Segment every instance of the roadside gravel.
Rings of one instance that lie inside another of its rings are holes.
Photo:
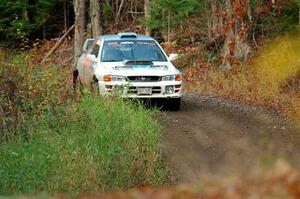
[[[257,106],[252,106],[238,101],[227,99],[211,94],[187,93],[183,98],[182,109],[177,112],[164,112],[164,120],[162,124],[164,131],[161,143],[163,153],[166,158],[168,166],[174,171],[180,182],[192,182],[200,180],[204,177],[214,177],[254,175],[260,171],[268,168],[273,165],[276,160],[282,159],[288,162],[295,168],[300,168],[300,133],[292,127],[291,121],[276,111]]]

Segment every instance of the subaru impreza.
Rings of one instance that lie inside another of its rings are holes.
[[[167,56],[163,49],[155,39],[151,37],[134,33],[128,33],[124,32],[113,35],[106,35],[100,36],[96,39],[86,39],[83,48],[83,52],[79,58],[77,64],[77,69],[80,81],[89,89],[95,88],[103,95],[111,93],[115,90],[121,91],[120,95],[127,98],[158,98],[166,100],[170,108],[177,110],[180,108],[183,84],[181,72],[171,63],[178,58],[178,54],[171,54]]]

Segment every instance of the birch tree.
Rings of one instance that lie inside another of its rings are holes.
[[[144,7],[145,19],[147,20],[149,17],[150,16],[149,11],[149,0],[144,0]],[[151,35],[151,31],[150,27],[146,26],[146,35],[150,36]]]
[[[93,38],[97,38],[100,34],[101,35],[103,30],[101,22],[101,8],[102,4],[101,0],[90,0],[90,11],[91,25]]]
[[[75,70],[76,72],[76,64],[80,55],[81,51],[81,48],[84,37],[85,29],[85,9],[86,7],[85,0],[74,0],[73,4],[74,6],[75,21],[74,42],[74,64],[72,68],[73,72],[73,83],[76,82],[77,76]]]

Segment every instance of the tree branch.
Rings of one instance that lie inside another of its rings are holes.
[[[72,25],[65,33],[55,44],[44,58],[41,63],[42,64],[46,61],[49,56],[61,45],[63,41],[70,32],[74,29],[75,25]]]

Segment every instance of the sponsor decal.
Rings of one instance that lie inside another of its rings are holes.
[[[139,41],[135,43],[137,44],[144,45],[149,45],[153,46],[157,45],[153,42],[145,42]]]
[[[86,58],[84,58],[83,61],[83,65],[86,66],[90,65],[90,61]]]

